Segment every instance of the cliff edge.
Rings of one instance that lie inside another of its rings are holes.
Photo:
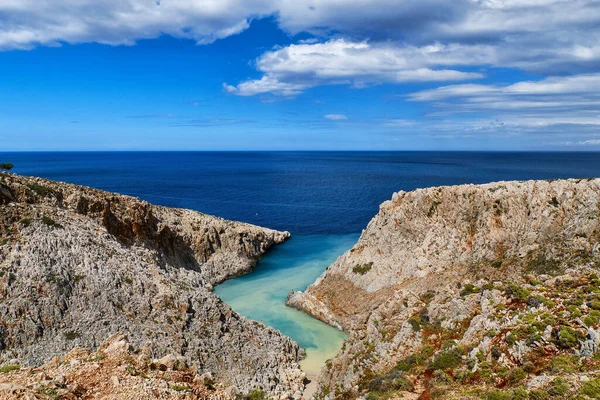
[[[0,177],[0,365],[39,366],[75,348],[97,349],[103,342],[117,334],[122,335],[132,347],[143,349],[150,360],[170,356],[180,359],[199,374],[210,374],[221,384],[240,393],[261,390],[272,396],[286,396],[302,390],[303,375],[298,365],[299,349],[294,342],[273,329],[241,317],[211,293],[212,286],[224,280],[250,271],[268,248],[285,240],[289,234],[205,215],[194,211],[155,206],[134,198],[69,184],[2,173]]]
[[[406,398],[526,398],[534,390],[551,392],[553,384],[561,383],[564,394],[586,394],[583,382],[593,380],[598,370],[597,350],[600,301],[600,282],[595,274],[600,264],[600,179],[511,182],[431,188],[393,194],[392,200],[383,203],[355,246],[341,257],[305,292],[290,293],[287,303],[351,334],[338,356],[329,362],[321,374],[321,398],[392,398],[402,395]],[[567,373],[551,366],[563,360],[574,370]],[[520,375],[511,378],[508,371],[517,369]]]

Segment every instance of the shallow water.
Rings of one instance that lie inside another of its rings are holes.
[[[307,286],[314,282],[335,259],[353,246],[358,238],[359,234],[345,234],[343,235],[328,235],[296,236],[271,250],[260,262],[252,273],[226,282],[216,287],[214,292],[232,307],[236,311],[248,318],[262,322],[277,329],[294,340],[306,349],[307,357],[301,363],[303,370],[310,375],[317,375],[324,363],[338,352],[346,335],[338,330],[285,305],[286,296],[290,291],[305,290]]]
[[[500,180],[545,179],[600,176],[600,153],[410,152],[184,152],[0,153],[0,162],[12,162],[15,166],[14,172],[80,184],[136,196],[153,203],[167,206],[188,208],[230,219],[242,221],[280,230],[287,230],[297,234],[290,241],[272,250],[250,275],[227,282],[216,289],[217,293],[243,315],[275,327],[307,348],[308,357],[303,364],[308,373],[316,373],[324,362],[337,352],[344,337],[342,333],[284,305],[287,293],[292,290],[302,290],[316,279],[335,258],[353,245],[358,236],[346,234],[361,231],[378,211],[380,203],[391,198],[393,192],[433,186],[491,182]]]

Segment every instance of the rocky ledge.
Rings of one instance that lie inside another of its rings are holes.
[[[212,286],[226,279],[249,272],[268,248],[285,240],[290,234],[229,221],[192,211],[155,206],[134,198],[69,184],[2,173],[0,177],[0,366],[37,367],[75,348],[97,349],[104,341],[116,334],[126,337],[132,347],[145,349],[148,358],[157,359],[169,355],[178,358],[198,374],[210,374],[218,384],[242,394],[259,391],[276,398],[299,394],[303,387],[303,374],[298,365],[300,354],[298,346],[290,339],[263,325],[243,318],[211,293]]]
[[[600,398],[600,356],[597,352],[600,323],[600,280],[597,275],[600,264],[600,179],[512,182],[432,188],[394,194],[392,200],[383,203],[355,246],[340,258],[306,291],[290,294],[287,303],[347,332],[350,336],[337,356],[321,372],[319,397],[331,399],[377,398],[511,399]]]

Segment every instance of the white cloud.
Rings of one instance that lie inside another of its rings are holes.
[[[242,96],[251,96],[259,94],[270,93],[285,96],[294,96],[299,94],[310,86],[300,83],[291,83],[281,82],[269,76],[264,76],[259,80],[255,80],[242,83],[237,86],[237,87],[223,83],[223,87],[226,92]]]
[[[596,74],[584,74],[566,77],[552,77],[536,81],[526,81],[504,86],[494,85],[452,85],[410,94],[408,98],[413,101],[429,102],[440,111],[440,115],[448,116],[455,114],[494,115],[501,120],[502,128],[513,128],[523,127],[540,128],[557,127],[568,131],[567,127],[587,126],[591,133],[600,130],[600,73]]]
[[[226,91],[243,96],[267,93],[291,97],[317,85],[344,84],[360,87],[377,84],[422,81],[455,81],[476,79],[482,76],[472,70],[478,67],[511,67],[548,76],[598,73],[600,69],[600,1],[592,0],[420,0],[199,0],[0,0],[0,50],[27,49],[40,45],[53,46],[64,42],[73,43],[95,42],[113,45],[132,45],[138,40],[166,35],[189,39],[203,44],[243,32],[256,17],[275,16],[281,28],[293,34],[304,31],[313,33],[318,39],[304,39],[293,45],[267,52],[257,60],[257,69],[264,74],[260,79],[224,86]],[[474,86],[460,90],[489,89]]]
[[[27,49],[37,45],[55,45],[63,42],[72,43],[95,42],[113,45],[131,45],[140,39],[155,38],[163,34],[194,40],[201,44],[209,43],[219,39],[239,33],[247,28],[252,18],[271,14],[275,11],[271,0],[186,0],[105,0],[101,1],[91,0],[2,0],[0,4],[0,49]]]
[[[340,114],[327,114],[329,115],[325,115],[324,118],[330,120],[334,121],[338,121],[347,120],[348,119],[346,115]]]
[[[277,94],[294,95],[308,88],[320,85],[347,84],[357,87],[385,83],[393,83],[423,81],[451,81],[482,78],[483,74],[449,69],[448,65],[471,65],[481,63],[489,57],[489,48],[482,46],[447,46],[436,44],[419,48],[410,46],[398,47],[391,45],[372,45],[366,42],[353,42],[342,39],[336,39],[324,43],[310,44],[297,44],[265,53],[256,61],[257,69],[265,74],[261,79],[244,82],[235,87],[226,84],[226,90],[232,93],[247,96],[269,92]]]
[[[600,147],[600,139],[593,138],[591,139],[572,140],[556,141],[552,141],[544,143],[545,146],[550,147],[565,147],[567,148],[572,147],[584,149],[585,147],[595,150]]]
[[[291,32],[309,31],[318,35],[326,35],[331,32],[356,38],[369,38],[373,41],[394,41],[419,47],[437,42],[467,45],[488,45],[494,48],[496,65],[516,67],[532,71],[561,71],[565,73],[597,71],[600,55],[600,3],[593,0],[425,0],[418,1],[402,0],[315,0],[308,4],[304,1],[283,1],[278,5],[280,25]]]
[[[597,69],[600,62],[600,2],[593,0],[300,0],[102,0],[2,0],[0,4],[0,49],[24,49],[39,45],[55,45],[62,42],[74,43],[95,42],[110,44],[133,44],[136,40],[157,37],[163,34],[195,40],[199,43],[207,43],[244,31],[252,19],[275,15],[281,27],[291,33],[307,31],[326,38],[333,32],[359,43],[367,38],[372,43],[403,43],[395,46],[420,48],[437,43],[487,47],[493,54],[485,62],[495,65],[517,67],[532,71],[590,72]],[[314,39],[307,39],[303,44],[313,44]]]

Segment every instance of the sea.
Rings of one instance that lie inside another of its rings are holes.
[[[242,315],[271,326],[292,338],[306,349],[307,356],[301,365],[309,375],[314,375],[341,347],[345,334],[298,311],[285,306],[286,295],[293,290],[304,290],[338,257],[352,247],[382,202],[391,198],[394,192],[435,186],[515,180],[600,177],[600,153],[526,152],[94,152],[16,153],[0,152],[0,163],[9,162],[15,165],[13,172],[88,186],[138,197],[155,204],[187,208],[222,217],[291,232],[292,239],[268,252],[252,273],[226,282],[215,288],[215,293]]]

